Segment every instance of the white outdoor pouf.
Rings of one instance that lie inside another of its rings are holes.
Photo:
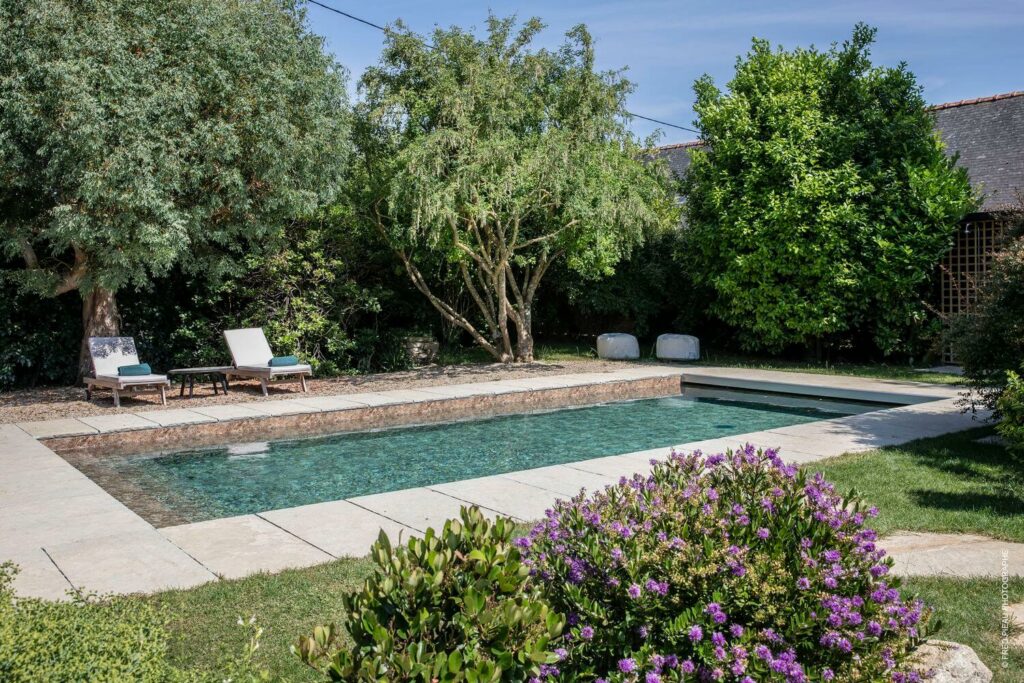
[[[599,358],[617,360],[638,359],[640,354],[638,341],[635,336],[624,333],[605,333],[597,337],[597,350]]]
[[[663,360],[699,360],[700,356],[699,340],[696,336],[675,334],[662,334],[657,338],[656,351],[657,358]]]

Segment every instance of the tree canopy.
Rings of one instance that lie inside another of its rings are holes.
[[[287,220],[309,212],[333,196],[347,159],[349,122],[343,72],[322,50],[322,40],[306,30],[302,13],[286,0],[166,0],[0,0],[0,247],[8,258],[21,258],[25,268],[5,273],[39,295],[51,296],[76,290],[84,296],[85,335],[116,332],[118,322],[113,294],[122,287],[142,285],[179,263],[215,274],[229,269],[240,253],[272,240]]]
[[[463,329],[498,360],[533,360],[532,311],[540,283],[552,262],[562,258],[573,271],[589,278],[605,274],[650,232],[666,228],[676,221],[671,184],[663,167],[643,163],[643,146],[627,131],[624,101],[633,86],[618,72],[596,72],[592,39],[583,26],[574,27],[559,50],[530,49],[542,25],[536,18],[521,25],[491,16],[483,39],[458,28],[436,31],[428,41],[399,25],[388,32],[381,64],[367,71],[361,83],[363,99],[356,109],[357,175],[352,185],[355,210],[373,224],[402,261],[413,283],[449,322]],[[473,305],[467,310],[436,292],[435,284],[446,273],[455,273]]]
[[[876,31],[858,24],[850,40],[825,52],[812,49],[773,50],[765,40],[754,40],[751,52],[737,60],[735,75],[723,93],[707,75],[695,82],[696,108],[704,147],[694,150],[687,180],[687,259],[697,280],[710,286],[714,294],[713,310],[722,320],[739,329],[745,348],[776,351],[789,344],[841,343],[860,330],[886,354],[901,349],[918,333],[928,317],[924,299],[941,255],[951,246],[955,225],[973,205],[967,174],[946,157],[913,74],[902,64],[895,67],[872,66],[869,50]]]

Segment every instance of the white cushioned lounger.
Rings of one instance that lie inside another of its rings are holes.
[[[268,385],[273,382],[299,381],[303,392],[308,392],[306,377],[312,375],[312,367],[307,364],[271,367],[269,363],[274,356],[262,328],[245,328],[224,331],[224,336],[233,360],[234,368],[225,372],[227,377],[255,378],[260,381],[263,394],[268,396]]]
[[[88,345],[93,372],[93,376],[84,378],[87,399],[91,400],[93,391],[97,388],[112,389],[115,407],[120,407],[121,392],[126,392],[130,394],[156,393],[160,395],[162,404],[166,406],[166,388],[171,385],[166,375],[156,374],[129,376],[119,376],[118,367],[140,364],[133,337],[89,337]]]

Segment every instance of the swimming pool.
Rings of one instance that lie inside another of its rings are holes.
[[[479,477],[793,425],[876,410],[885,405],[689,387],[683,394],[662,398],[635,400],[553,411],[299,439],[251,443],[112,459],[107,465],[134,490],[141,491],[175,513],[177,520],[193,522]]]

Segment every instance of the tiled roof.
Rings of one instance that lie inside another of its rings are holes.
[[[1024,194],[1024,90],[1008,93],[929,106],[935,118],[936,126],[946,145],[949,154],[959,153],[958,163],[968,170],[973,186],[983,195],[980,211],[992,211],[1014,205],[1018,194]],[[666,159],[676,176],[683,177],[690,164],[689,150],[702,144],[699,140],[661,146],[655,151],[656,155]]]
[[[1018,193],[1024,193],[1024,92],[1018,92],[938,105],[931,108],[936,124],[950,154],[959,152],[958,164],[967,169],[973,185],[982,195],[981,211],[992,211],[1015,205]]]
[[[702,144],[700,141],[691,141],[689,142],[678,143],[661,146],[654,150],[654,156],[665,159],[675,176],[681,179],[685,174],[690,164],[689,150]]]

